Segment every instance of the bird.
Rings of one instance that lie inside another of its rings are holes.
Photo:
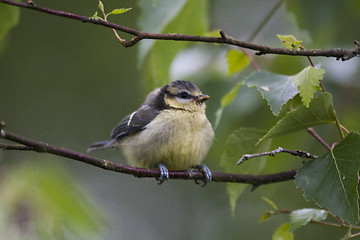
[[[157,178],[159,185],[169,178],[168,170],[185,170],[195,168],[199,169],[204,175],[204,185],[211,181],[212,177],[211,172],[206,165],[201,163],[206,156],[212,144],[214,136],[214,132],[211,124],[206,116],[206,106],[205,101],[210,97],[202,93],[198,86],[190,81],[176,80],[162,87],[157,88],[148,94],[144,102],[139,109],[122,119],[118,125],[111,131],[109,140],[94,143],[88,148],[88,152],[101,149],[110,148],[121,149],[125,156],[130,166],[142,168],[159,168],[161,177]]]

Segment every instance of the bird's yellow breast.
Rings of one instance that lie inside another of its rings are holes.
[[[212,142],[214,134],[211,124],[208,121],[204,112],[193,112],[178,110],[168,109],[159,114],[152,122],[148,124],[144,130],[136,134],[125,139],[120,143],[124,153],[130,165],[137,167],[151,168],[160,163],[164,164],[169,170],[182,170],[199,165],[206,156]]]

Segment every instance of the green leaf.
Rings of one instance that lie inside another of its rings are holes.
[[[233,102],[235,98],[240,87],[243,83],[244,82],[240,81],[226,94],[221,98],[221,107],[217,110],[216,114],[216,118],[214,128],[216,129],[220,122],[222,116],[223,110],[226,107]]]
[[[120,8],[116,9],[113,9],[109,14],[108,12],[107,16],[110,15],[115,15],[122,14],[131,10],[133,8]]]
[[[265,136],[261,138],[259,142],[272,138],[281,136],[303,129],[313,126],[323,124],[331,123],[335,123],[335,117],[334,110],[332,102],[332,97],[330,93],[322,93],[316,98],[312,101],[308,108],[303,105],[297,108],[296,110],[289,112],[271,128]]]
[[[1,51],[5,38],[5,37],[11,28],[17,25],[19,18],[20,9],[18,7],[10,6],[11,5],[0,4],[0,49]]]
[[[227,59],[228,68],[227,75],[232,75],[243,70],[244,69],[248,66],[250,62],[247,56],[241,51],[237,51],[239,50],[231,49],[233,50],[229,50],[226,57]]]
[[[300,43],[304,41],[297,40],[293,35],[281,35],[277,34],[277,36],[285,47],[289,49],[296,49],[296,50],[300,49]]]
[[[360,134],[352,132],[334,148],[331,152],[327,153],[316,159],[307,163],[298,171],[295,179],[297,187],[301,187],[304,191],[306,199],[311,200],[315,200],[319,206],[327,208],[334,214],[353,226],[359,222],[359,209],[358,202],[359,198],[358,193],[358,174],[360,166]]]
[[[221,107],[224,108],[231,104],[234,100],[240,87],[241,87],[243,83],[244,82],[240,81],[226,94],[221,98]]]
[[[155,33],[161,33],[172,20],[178,16],[180,12],[186,4],[187,0],[158,0],[154,6],[153,1],[145,0],[140,0],[139,5],[141,9],[141,15],[139,19],[139,26],[141,31]],[[139,57],[140,66],[142,66],[145,59],[155,42],[156,41],[142,41],[140,44]]]
[[[93,16],[93,18],[95,18],[103,20],[105,20],[99,16],[97,11],[96,11]]]
[[[272,240],[293,240],[294,238],[294,237],[293,233],[289,231],[290,229],[290,223],[284,223],[276,229],[272,237]]]
[[[266,157],[257,158],[256,160],[246,162],[236,167],[236,163],[240,158],[241,156],[247,153],[258,152],[263,152],[268,150],[270,146],[270,141],[265,142],[259,145],[255,145],[260,137],[264,134],[264,131],[255,129],[245,128],[240,128],[231,134],[228,138],[225,143],[225,147],[224,151],[222,155],[220,164],[224,169],[225,172],[233,173],[252,174],[260,173],[266,165]],[[246,188],[247,186],[243,184],[229,183],[227,185],[227,190],[229,197],[231,210],[233,214],[235,210],[236,202],[239,197]]]
[[[209,32],[207,32],[203,35],[205,36],[212,37],[221,37],[220,33],[220,29],[216,29]]]
[[[303,101],[304,105],[308,107],[316,91],[319,90],[320,81],[323,77],[325,70],[320,68],[321,69],[317,69],[311,66],[309,66],[296,75],[292,77],[291,81],[296,85],[299,91]]]
[[[49,236],[40,239],[63,239],[63,231],[67,232],[75,238],[82,239],[92,239],[101,235],[100,230],[105,219],[100,213],[100,204],[95,206],[88,200],[92,197],[87,193],[81,192],[76,186],[76,182],[60,164],[57,164],[56,159],[50,159],[47,157],[46,161],[40,161],[40,159],[29,159],[18,167],[7,171],[0,186],[1,206],[5,206],[7,218],[14,216],[20,208],[26,206],[25,210],[30,213],[31,218],[27,219],[29,225],[33,227],[32,231],[27,232],[27,234],[38,234],[42,236]],[[27,236],[27,239],[39,239],[39,237],[33,236]]]
[[[262,197],[262,199],[266,202],[275,210],[279,209],[278,208],[274,202],[269,199],[265,197]]]
[[[258,90],[262,95],[264,99],[266,99],[269,105],[271,110],[274,114],[274,115],[278,115],[281,108],[287,101],[295,96],[298,92],[296,87],[291,80],[292,76],[290,76],[275,74],[263,71],[258,71],[253,74],[248,78],[245,81],[248,87],[256,86]]]
[[[142,78],[145,82],[148,90],[165,85],[170,81],[169,69],[175,56],[182,50],[190,44],[189,42],[158,41],[143,41],[146,42],[153,42],[149,49],[140,49],[141,58],[145,59],[142,69]],[[200,0],[196,1],[188,1],[182,7],[180,12],[174,12],[178,15],[172,15],[171,21],[165,23],[168,24],[160,31],[165,33],[174,32],[186,34],[203,35],[208,29],[208,19],[207,15],[208,11],[208,1],[204,0]],[[162,9],[164,5],[171,9],[165,9],[165,14],[158,16],[151,16],[149,21],[153,22],[155,18],[159,22],[154,22],[155,26],[163,23],[162,18],[167,19],[170,12],[174,13],[173,9],[172,11],[173,6],[168,6],[169,2],[174,2],[169,0],[160,0],[156,7]],[[143,53],[147,54],[146,60],[144,57]],[[152,2],[147,0],[145,2]]]
[[[264,213],[261,217],[259,221],[260,223],[268,220],[271,216],[270,212],[265,212],[267,213]]]
[[[305,225],[311,221],[311,220],[318,221],[325,220],[327,217],[327,211],[319,209],[318,209],[304,208],[306,209],[301,209],[293,211],[290,214],[290,218],[291,224],[290,231],[292,232],[298,228]]]

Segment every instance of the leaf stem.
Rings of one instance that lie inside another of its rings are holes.
[[[318,140],[327,150],[331,151],[331,147],[316,133],[313,129],[314,128],[307,128],[307,130],[310,134],[314,136],[316,140]]]
[[[341,137],[341,139],[344,139],[345,138],[344,134],[342,130],[342,126],[339,121],[338,117],[335,110],[334,109],[335,121],[335,122]]]

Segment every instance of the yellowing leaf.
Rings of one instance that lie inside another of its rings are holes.
[[[320,81],[323,77],[325,70],[320,68],[321,69],[317,69],[311,66],[309,66],[301,71],[301,72],[291,78],[291,80],[297,87],[300,93],[300,95],[305,106],[308,107],[313,97],[315,92],[319,89]]]
[[[106,15],[112,15],[110,14],[115,15],[122,14],[131,10],[133,8],[117,8],[119,9],[115,9],[113,10],[109,13]]]
[[[231,75],[236,73],[242,70],[248,66],[250,62],[248,58],[243,52],[235,50],[230,50],[227,55],[228,70],[227,75]]]
[[[267,213],[264,213],[261,217],[259,221],[260,223],[266,221],[270,218],[271,214],[269,212],[265,212]]]
[[[204,35],[210,37],[221,37],[220,33],[220,29],[216,29],[214,30],[213,30],[210,32],[205,33]]]
[[[293,240],[294,238],[294,234],[289,231],[290,229],[290,223],[284,223],[276,229],[272,237],[272,240]]]
[[[278,208],[274,202],[269,199],[265,197],[263,197],[263,200],[267,202],[273,209],[277,210]]]
[[[11,28],[15,26],[18,23],[20,10],[19,8],[7,5],[1,4],[0,5],[0,51],[1,53],[2,44],[5,38],[5,37]]]
[[[281,35],[277,34],[277,36],[285,47],[289,49],[296,49],[296,50],[300,49],[300,43],[303,41],[298,40],[292,35]]]

